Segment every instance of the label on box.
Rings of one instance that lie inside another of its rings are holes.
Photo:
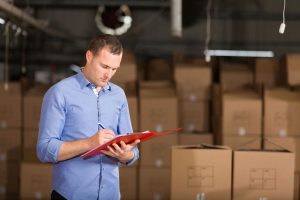
[[[246,131],[244,127],[239,127],[238,132],[239,136],[245,136],[246,135]]]
[[[284,129],[280,129],[279,134],[279,136],[284,137],[288,136],[287,135],[287,131]]]

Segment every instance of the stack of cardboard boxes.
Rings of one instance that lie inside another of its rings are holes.
[[[175,79],[177,87],[179,103],[180,115],[180,125],[184,130],[186,132],[208,132],[210,129],[210,113],[211,97],[212,75],[212,70],[211,66],[204,63],[195,62],[186,62],[188,63],[175,64]]]
[[[50,199],[51,188],[52,178],[51,174],[52,166],[51,164],[44,164],[40,162],[37,158],[36,153],[36,146],[38,134],[39,122],[43,97],[49,86],[45,85],[38,84],[33,86],[32,86],[25,92],[23,100],[23,131],[22,154],[22,162],[20,168],[21,168],[20,195],[21,199]]]
[[[212,79],[212,66],[206,63],[201,59],[192,59],[190,60],[186,59],[175,63],[174,78],[176,83],[177,91],[177,95],[179,107],[179,126],[183,128],[183,133],[179,135],[179,144],[185,145],[194,144],[206,143],[207,144],[213,144],[214,140],[213,134],[211,132],[211,121]]]
[[[17,199],[19,196],[19,185],[20,175],[19,170],[21,158],[21,87],[19,83],[14,83],[12,82],[7,84],[0,83],[0,93],[1,97],[0,102],[0,199],[10,198],[11,199]]]
[[[178,144],[178,138],[177,134],[173,134],[145,142],[140,145],[140,151],[139,186],[139,195],[138,199],[170,199],[170,176],[171,154],[171,147]],[[140,126],[141,130],[148,130],[157,131],[170,130],[178,127],[178,112],[177,110],[178,106],[176,94],[174,86],[167,82],[145,82],[140,84]]]
[[[260,144],[262,121],[262,101],[259,95],[254,92],[250,91],[243,91],[241,92],[235,92],[223,94],[222,98],[221,113],[221,120],[220,120],[222,144],[235,148],[240,145],[245,144],[253,140],[257,140],[251,144],[253,148],[259,148]]]

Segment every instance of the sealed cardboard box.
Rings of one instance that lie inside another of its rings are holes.
[[[253,92],[244,91],[242,92],[228,93],[223,95],[222,104],[222,135],[237,135],[241,136],[248,135],[261,135],[262,117],[262,101],[258,95]]]
[[[221,62],[220,70],[220,81],[223,87],[224,91],[230,91],[241,90],[253,86],[254,76],[252,69],[246,64],[241,63],[237,63]]]
[[[259,84],[263,84],[266,88],[269,88],[277,86],[279,83],[279,60],[275,58],[257,58],[255,61],[255,83]]]
[[[300,84],[300,54],[290,54],[286,55],[286,59],[287,77],[287,83],[292,86]]]
[[[7,89],[5,89],[5,85],[4,83],[0,83],[0,96],[1,94],[0,103],[0,128],[20,128],[21,126],[21,99],[20,84],[18,83],[9,83]]]
[[[140,116],[142,116],[140,119],[140,130],[150,130],[159,132],[165,130],[171,130],[178,126],[178,111],[177,113],[178,108],[177,99],[174,88],[163,88],[158,87],[154,88],[145,88],[141,89],[140,94]]]
[[[24,126],[25,129],[38,129],[41,110],[42,105],[43,97],[49,87],[49,85],[37,84],[32,87],[33,88],[28,89],[28,90],[24,96],[23,102],[24,102],[23,118]]]
[[[261,146],[261,137],[259,136],[227,136],[227,135],[222,137],[222,145],[231,147],[233,149],[244,148],[255,149],[259,149]]]
[[[19,129],[1,129],[0,132],[0,162],[13,162],[20,161],[21,159],[21,130]]]
[[[233,181],[233,200],[250,200],[263,198],[267,199],[278,200],[293,200],[294,192],[294,161],[295,157],[294,153],[285,150],[279,151],[262,151],[240,150],[234,152]]]
[[[208,101],[181,101],[179,102],[180,110],[180,114],[181,113],[179,117],[180,119],[180,126],[183,127],[184,131],[189,132],[195,132],[193,131],[200,132],[205,132],[209,131],[210,123],[210,102]]]
[[[264,141],[264,147],[265,149],[274,150],[279,150],[286,149],[294,153],[295,153],[295,171],[300,172],[300,137],[292,137],[294,136],[288,137],[270,136],[265,138],[267,139],[265,140]]]
[[[18,195],[19,191],[20,169],[20,163],[18,162],[0,162],[0,195],[7,196],[11,195],[14,196]]]
[[[52,171],[52,166],[49,164],[31,163],[27,162],[23,162],[22,164],[21,162],[21,184],[20,195],[22,199],[50,199],[51,190],[52,176],[51,177]]]
[[[36,148],[37,141],[38,135],[39,130],[37,129],[25,129],[23,133],[23,146],[25,149]]]
[[[156,168],[146,167],[142,167],[140,168],[139,181],[139,199],[144,200],[153,200],[157,199],[162,200],[169,200],[170,198],[170,168]]]
[[[127,98],[129,109],[131,119],[132,127],[134,131],[138,131],[139,130],[138,123],[138,100],[137,96],[128,96]]]
[[[213,144],[213,134],[211,133],[182,133],[180,134],[179,135],[179,145],[195,145],[204,143],[205,144]]]
[[[39,127],[39,123],[41,108],[42,104],[43,96],[24,96],[24,118],[23,116],[24,124],[24,128],[29,129],[36,129]]]
[[[111,80],[114,84],[114,82],[118,83],[123,82],[127,82],[136,81],[137,79],[137,68],[136,59],[135,55],[133,51],[128,49],[124,49],[121,63],[119,69],[118,67],[117,72],[112,78]]]
[[[140,145],[140,156],[141,154],[140,161],[140,166],[153,167],[170,167],[171,163],[171,150],[173,145],[177,145],[178,143],[178,134],[174,133],[169,135],[168,135],[150,140],[142,143]]]
[[[300,136],[300,125],[299,121],[300,115],[299,109],[300,111],[300,92],[293,92],[283,88],[277,88],[279,89],[267,90],[265,91],[264,102],[264,132],[266,135],[289,136]]]
[[[135,167],[120,167],[120,183],[121,199],[128,200],[133,200],[137,199],[137,168]]]
[[[23,148],[22,153],[22,161],[29,162],[41,163],[40,162],[38,158],[37,159],[36,148]]]
[[[299,194],[300,190],[300,177],[299,173],[295,173],[294,186],[294,200],[299,200],[300,198]]]
[[[196,199],[197,195],[204,194],[207,199],[214,200],[231,200],[231,186],[232,152],[229,148],[221,146],[203,145],[193,145],[189,146],[181,146],[173,147],[172,152],[171,181],[171,200]]]
[[[190,101],[194,101],[207,100],[211,99],[211,94],[212,74],[212,70],[210,65],[204,63],[200,64],[188,63],[180,63],[182,64],[177,64],[175,67],[175,79],[177,86],[178,91],[178,95],[181,100]]]
[[[173,69],[170,61],[166,59],[156,58],[151,58],[148,62],[147,61],[145,74],[146,80],[172,80]]]

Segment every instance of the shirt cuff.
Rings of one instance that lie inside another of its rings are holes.
[[[129,166],[133,164],[138,158],[139,156],[139,152],[136,146],[135,148],[132,149],[134,150],[132,150],[134,154],[134,157],[130,160],[125,163],[124,162],[120,162],[122,165]]]
[[[52,162],[58,162],[58,157],[62,143],[63,143],[63,141],[56,139],[51,139],[48,145],[47,151],[47,155],[48,159],[46,159]]]

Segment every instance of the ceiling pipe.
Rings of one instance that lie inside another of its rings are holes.
[[[4,0],[0,0],[0,9],[9,15],[13,16],[17,18],[31,26],[39,30],[44,32],[49,35],[57,37],[66,38],[70,37],[63,33],[56,30],[55,30],[48,28],[46,24],[42,21],[40,21],[36,19],[30,15],[20,9],[9,3]]]

